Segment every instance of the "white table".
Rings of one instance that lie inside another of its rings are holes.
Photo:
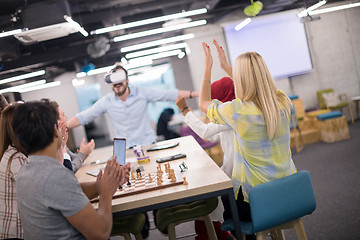
[[[233,218],[235,225],[237,239],[242,239],[237,209],[234,196],[231,179],[226,175],[206,153],[200,146],[192,136],[188,136],[170,140],[163,142],[180,142],[179,146],[169,149],[156,151],[147,153],[150,157],[150,162],[143,165],[146,172],[156,172],[157,163],[155,162],[156,158],[167,156],[179,153],[185,153],[188,157],[169,162],[172,168],[179,169],[178,165],[185,161],[188,168],[185,172],[180,174],[185,177],[189,185],[179,185],[129,196],[113,199],[112,204],[112,210],[115,216],[122,216],[142,212],[146,212],[150,210],[167,207],[222,195],[228,195],[233,214]],[[103,148],[95,149],[77,172],[76,176],[80,182],[84,182],[95,181],[95,177],[86,174],[87,170],[98,168],[102,165],[90,165],[91,162],[111,156],[113,147],[109,146]],[[130,149],[126,153],[127,158],[133,158],[135,153]],[[97,208],[97,203],[94,203],[94,207]],[[144,151],[148,147],[143,147]]]

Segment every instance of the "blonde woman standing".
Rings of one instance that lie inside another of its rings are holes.
[[[232,78],[234,82],[236,99],[231,102],[223,103],[215,100],[211,102],[210,86],[211,82],[211,70],[213,61],[209,46],[204,41],[202,45],[205,56],[205,70],[200,93],[200,109],[206,113],[211,122],[229,125],[235,132],[235,157],[232,177],[235,196],[237,201],[240,219],[244,221],[251,221],[248,193],[252,187],[265,182],[284,177],[296,172],[296,168],[293,162],[290,147],[290,115],[291,103],[289,99],[282,91],[278,90],[266,64],[262,57],[257,52],[247,52],[237,57],[234,62],[232,68],[227,61],[223,50],[214,39],[221,68]]]

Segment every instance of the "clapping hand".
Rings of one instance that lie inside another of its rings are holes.
[[[58,124],[60,131],[62,135],[62,143],[61,145],[63,149],[66,145],[68,138],[68,134],[66,126],[66,123],[62,121],[59,121]]]
[[[68,134],[67,130],[66,125],[64,122],[60,121],[58,121],[58,127],[60,131],[61,135],[60,134],[61,140],[61,144],[58,149],[56,154],[56,158],[62,163],[63,163],[64,157],[64,152],[66,152],[66,151],[65,147],[68,139]]]
[[[115,155],[112,159],[108,160],[108,161],[103,173],[102,169],[97,176],[96,183],[97,190],[100,196],[103,197],[112,197],[113,195],[116,191],[120,184],[121,178],[122,173],[120,164],[116,161],[116,157]]]
[[[125,183],[129,181],[130,171],[130,163],[128,163],[123,166],[121,166],[121,175],[120,182],[119,186],[124,184]]]
[[[92,152],[95,147],[95,143],[93,139],[89,142],[87,143],[85,142],[85,138],[83,138],[81,143],[80,145],[80,149],[79,151],[83,153],[86,157]]]

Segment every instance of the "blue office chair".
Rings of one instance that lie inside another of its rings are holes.
[[[248,235],[256,233],[256,240],[264,240],[269,232],[273,235],[281,239],[285,239],[282,229],[295,228],[297,235],[299,239],[307,239],[307,237],[300,217],[311,214],[316,209],[316,203],[311,180],[310,175],[308,171],[301,171],[283,178],[258,185],[252,188],[249,194],[249,199],[252,221],[250,222],[240,222],[242,233]],[[226,220],[222,226],[222,230],[229,231],[234,230],[232,220]]]

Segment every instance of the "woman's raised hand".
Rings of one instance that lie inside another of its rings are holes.
[[[218,44],[218,43],[214,38],[213,43],[217,50],[219,63],[221,68],[231,77],[232,77],[232,68],[228,62],[224,51],[222,47]]]
[[[204,55],[205,69],[210,70],[211,70],[213,63],[213,59],[211,54],[210,47],[205,43],[207,42],[202,42],[203,52],[204,50]]]

